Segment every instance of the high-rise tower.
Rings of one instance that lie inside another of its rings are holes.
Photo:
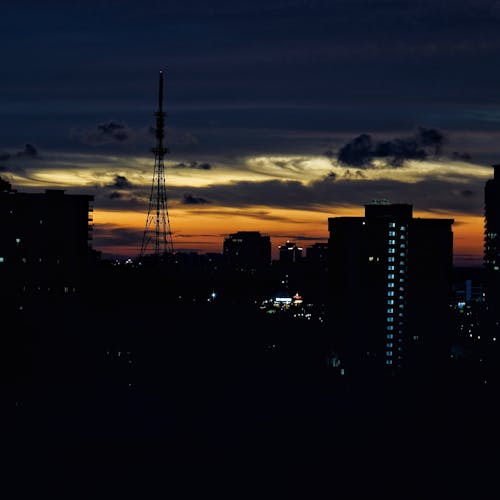
[[[484,264],[486,275],[486,301],[488,309],[496,323],[500,318],[500,314],[498,311],[498,306],[500,302],[500,196],[500,164],[493,165],[494,171],[494,177],[486,182],[484,191],[485,213]]]
[[[152,151],[155,155],[154,166],[148,211],[146,221],[140,253],[140,258],[148,255],[158,258],[166,256],[169,253],[173,253],[173,245],[167,203],[165,180],[164,156],[168,151],[164,144],[164,125],[166,113],[163,110],[163,71],[159,72],[159,87],[158,110],[155,114],[156,118],[156,144]]]
[[[453,247],[452,219],[434,219],[414,218],[412,205],[377,202],[365,206],[365,217],[329,217],[329,230],[331,297],[331,325],[339,351],[344,358],[347,373],[364,376],[378,372],[430,374],[447,355],[450,325],[449,308]]]

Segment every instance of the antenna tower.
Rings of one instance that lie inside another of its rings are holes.
[[[156,119],[156,142],[155,147],[151,150],[154,154],[154,166],[148,211],[146,221],[140,253],[141,258],[147,255],[151,255],[156,258],[164,257],[168,253],[173,253],[173,244],[168,211],[165,178],[164,156],[168,151],[164,144],[164,125],[166,113],[163,110],[163,72],[159,71],[159,86],[158,109],[155,113]]]

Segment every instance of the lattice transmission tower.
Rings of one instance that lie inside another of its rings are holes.
[[[163,110],[163,82],[164,78],[162,70],[159,73],[159,85],[158,110],[155,114],[156,118],[156,142],[155,147],[151,150],[154,154],[154,166],[148,210],[140,252],[140,257],[151,256],[157,258],[166,257],[168,253],[174,253],[173,245],[167,201],[165,178],[164,155],[168,153],[168,149],[164,144],[164,127],[166,114]]]

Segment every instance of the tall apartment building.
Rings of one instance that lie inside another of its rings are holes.
[[[303,249],[297,246],[295,242],[286,241],[284,245],[279,245],[279,262],[286,264],[294,264],[298,262],[302,259],[302,255]]]
[[[0,274],[2,278],[1,290],[3,294],[12,294],[20,292],[25,294],[38,293],[69,293],[75,291],[80,285],[85,275],[91,252],[90,244],[92,227],[93,195],[68,195],[62,190],[47,189],[44,193],[22,193],[13,190],[10,184],[2,179],[0,185]]]
[[[226,263],[230,266],[236,269],[250,270],[255,269],[264,268],[270,265],[271,261],[271,244],[270,237],[266,235],[261,235],[261,233],[256,231],[241,231],[229,235],[224,239],[223,246],[223,253]]]
[[[361,375],[372,372],[389,373],[418,370],[424,373],[436,365],[437,360],[446,355],[452,287],[453,219],[430,219],[414,218],[412,205],[375,202],[365,206],[365,217],[329,217],[329,268],[331,292],[330,322],[333,335],[347,374]]]
[[[500,320],[500,165],[494,165],[494,178],[487,181],[485,185],[484,194],[484,210],[485,224],[484,247],[484,259],[486,304],[491,318],[496,322]]]

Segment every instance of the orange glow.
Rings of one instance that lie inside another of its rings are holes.
[[[170,211],[171,226],[175,251],[197,251],[201,253],[212,252],[221,253],[224,237],[229,234],[239,231],[258,231],[271,236],[273,259],[278,258],[278,247],[288,239],[293,240],[298,236],[312,239],[303,241],[300,245],[305,248],[317,241],[325,241],[328,237],[328,218],[340,216],[363,216],[364,209],[357,207],[344,207],[333,210],[324,209],[320,211],[277,209],[261,206],[242,209],[214,208],[191,208],[177,207]],[[127,256],[137,255],[145,222],[145,214],[134,212],[124,212],[97,210],[94,213],[95,237],[103,243],[94,247],[106,253]],[[420,212],[415,211],[414,216],[428,218],[452,218],[456,221],[453,226],[455,263],[461,265],[480,265],[483,252],[483,217],[463,214]],[[109,229],[132,231],[137,233],[136,245],[116,245],[111,242],[107,244],[105,236]]]

